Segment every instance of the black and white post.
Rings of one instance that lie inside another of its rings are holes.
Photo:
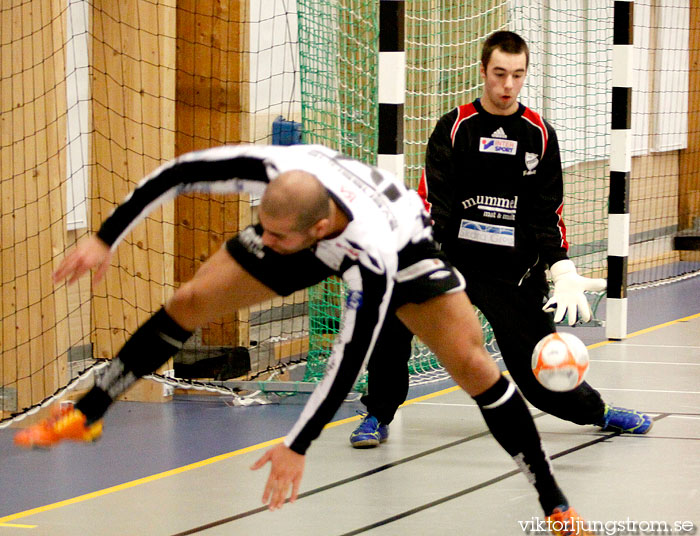
[[[404,0],[380,0],[379,33],[378,92],[378,167],[391,172],[400,180],[404,180],[404,132],[403,128],[405,95],[406,58],[404,44],[405,27],[404,29],[405,5]]]
[[[634,5],[633,1],[615,0],[614,7],[613,49],[612,72],[612,104],[609,205],[608,228],[608,264],[606,326],[606,338],[611,339],[624,339],[627,335],[627,278],[629,247],[630,219],[629,210],[629,187],[631,168],[632,141],[631,118],[633,67],[633,17]]]

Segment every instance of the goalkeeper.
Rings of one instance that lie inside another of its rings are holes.
[[[536,407],[558,417],[582,425],[597,425],[605,429],[644,435],[652,426],[651,418],[638,412],[609,406],[587,382],[567,393],[548,391],[536,379],[531,370],[531,353],[537,342],[567,316],[570,326],[579,318],[588,322],[591,312],[583,291],[602,291],[606,281],[579,276],[573,263],[567,256],[566,230],[562,219],[563,185],[559,147],[554,129],[537,114],[516,100],[526,77],[530,54],[526,42],[515,33],[503,31],[491,35],[484,43],[481,60],[482,97],[449,112],[439,120],[428,142],[424,172],[419,189],[432,216],[435,238],[448,258],[465,276],[469,298],[490,323],[507,369],[525,397]],[[368,394],[362,398],[368,413],[349,439],[353,447],[372,448],[388,438],[388,425],[408,392],[407,361],[411,353],[411,334],[394,318],[388,317],[374,351],[368,367]],[[544,272],[548,267],[554,284],[553,297],[546,302],[549,288]]]

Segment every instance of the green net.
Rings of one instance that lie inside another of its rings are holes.
[[[480,94],[481,82],[479,69],[481,44],[486,36],[497,30],[506,29],[509,3],[504,1],[452,2],[439,2],[428,0],[407,1],[406,18],[406,59],[407,77],[405,115],[405,179],[408,186],[416,188],[420,179],[427,142],[438,119],[444,114],[456,106],[470,102]]]
[[[298,4],[299,36],[303,137],[304,143],[319,143],[333,148],[369,164],[376,163],[378,106],[377,93],[378,45],[378,11],[376,1],[344,0],[331,1],[301,0]],[[336,278],[331,278],[309,290],[309,350],[303,382],[318,382],[323,375],[333,340],[338,332],[345,291],[343,283]],[[366,377],[362,377],[356,389],[362,391],[366,389]]]
[[[377,151],[377,127],[378,9],[375,1],[319,1],[303,0],[298,3],[303,139],[306,143],[322,143],[368,163],[375,163]],[[472,98],[479,82],[477,57],[481,39],[505,21],[504,2],[484,2],[479,7],[451,6],[437,9],[434,1],[407,1],[406,23],[407,71],[406,135],[407,185],[416,188],[420,174],[425,143],[437,118],[451,107]],[[316,382],[322,377],[333,339],[338,331],[345,287],[337,279],[329,279],[309,291],[309,350],[304,381]],[[409,367],[414,384],[422,378],[445,374],[433,354],[416,339]],[[493,339],[489,326],[482,318],[487,343]],[[356,384],[357,391],[366,390],[366,374]]]
[[[561,152],[565,194],[563,215],[570,245],[569,255],[574,259],[580,272],[586,275],[603,277],[607,259],[607,208],[609,173],[609,152],[610,94],[612,83],[612,55],[613,13],[612,6],[598,3],[559,3],[555,6],[542,2],[527,2],[520,0],[511,3],[510,28],[520,34],[529,42],[531,58],[526,84],[521,93],[521,101],[538,112],[556,128]]]
[[[300,0],[297,5],[299,25],[299,44],[303,137],[304,143],[321,143],[367,163],[375,164],[377,151],[377,120],[378,112],[377,89],[378,49],[378,12],[376,2],[369,0]]]

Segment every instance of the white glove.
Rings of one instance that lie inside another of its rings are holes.
[[[554,286],[553,294],[543,307],[543,311],[550,312],[556,310],[554,318],[555,323],[561,322],[567,314],[568,324],[573,326],[579,317],[585,322],[591,321],[591,310],[585,295],[584,291],[598,292],[606,289],[606,280],[589,278],[578,275],[575,265],[571,260],[565,259],[552,264],[550,270]]]

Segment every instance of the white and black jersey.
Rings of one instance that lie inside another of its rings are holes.
[[[547,266],[567,257],[566,230],[562,219],[563,185],[559,146],[554,129],[535,112],[521,104],[515,114],[504,116],[487,113],[478,100],[456,108],[443,116],[438,122],[427,147],[425,167],[419,190],[433,218],[435,237],[449,257],[466,275],[471,272],[517,283],[532,269],[543,270]]]
[[[299,419],[284,442],[296,452],[303,453],[332,417],[356,381],[372,349],[390,304],[423,301],[439,294],[464,288],[463,280],[441,256],[432,242],[428,215],[418,194],[406,188],[391,174],[348,158],[323,146],[298,145],[294,146],[226,146],[185,154],[149,174],[101,226],[98,236],[114,248],[133,226],[165,201],[187,192],[234,193],[244,191],[261,195],[267,184],[286,170],[304,170],[315,175],[351,221],[338,237],[321,240],[313,248],[289,255],[281,255],[262,245],[262,228],[252,225],[227,243],[228,252],[252,275],[279,293],[286,294],[317,282],[332,274],[341,275],[347,287],[347,297],[341,324],[323,380],[311,396]]]
[[[322,146],[300,145],[287,146],[225,146],[188,153],[158,168],[142,180],[138,186],[101,226],[98,236],[109,245],[116,246],[126,233],[156,207],[178,195],[195,191],[219,194],[246,192],[261,195],[268,183],[284,171],[300,169],[315,174],[352,221],[340,238],[321,243],[315,253],[322,261],[335,269],[339,269],[344,259],[353,258],[370,269],[380,272],[391,271],[392,266],[384,266],[385,262],[393,262],[397,251],[416,236],[426,232],[421,202],[414,192],[408,190],[391,175],[377,168],[363,164]]]

